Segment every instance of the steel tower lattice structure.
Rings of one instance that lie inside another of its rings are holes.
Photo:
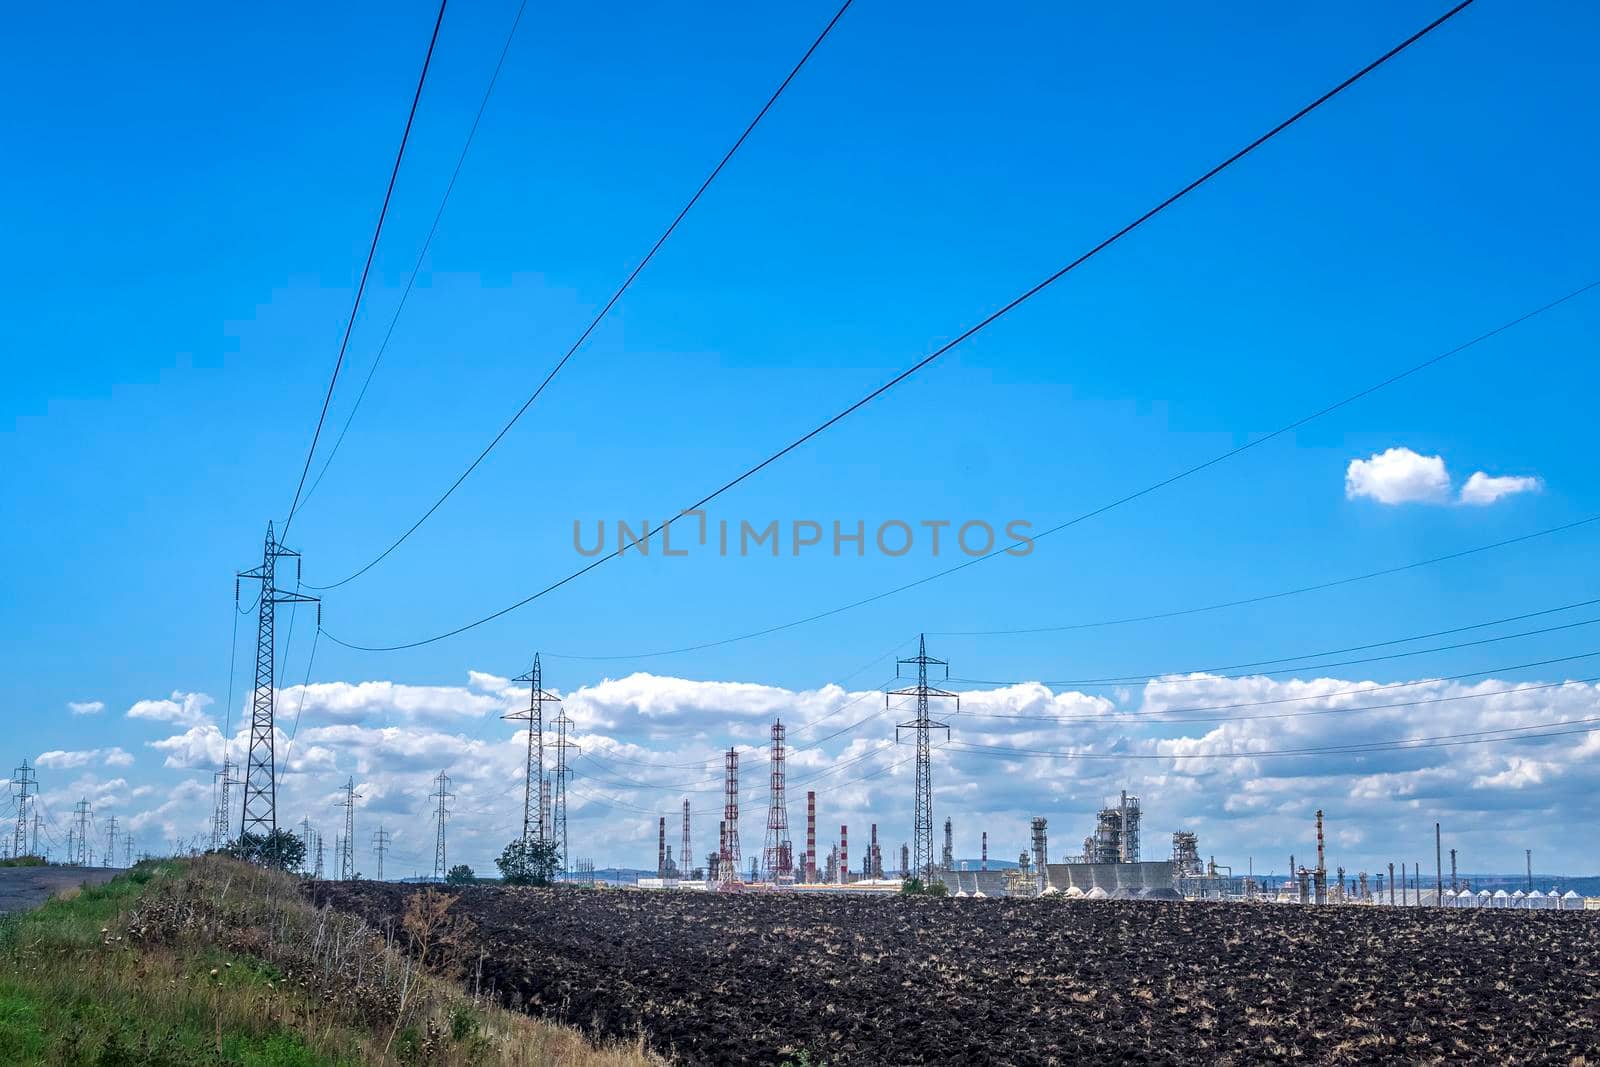
[[[351,880],[355,877],[354,850],[353,843],[354,837],[353,824],[354,802],[363,796],[355,791],[352,775],[339,790],[345,794],[345,798],[342,802],[345,810],[345,824],[343,837],[339,844],[340,862],[340,880]]]
[[[237,768],[226,755],[221,770],[214,772],[217,800],[213,818],[212,837],[212,849],[217,852],[228,846],[232,839],[230,831],[231,813],[231,786],[243,784],[233,775]]]
[[[898,742],[902,729],[915,731],[916,761],[912,860],[916,878],[931,879],[934,865],[931,766],[931,733],[936,730],[943,730],[948,740],[950,730],[947,724],[929,719],[929,704],[931,698],[954,699],[959,713],[959,698],[957,694],[928,686],[928,666],[933,665],[944,668],[944,676],[948,678],[948,662],[926,655],[925,635],[919,635],[919,651],[917,657],[898,659],[897,664],[897,678],[901,668],[916,664],[918,680],[916,687],[886,693],[886,707],[890,706],[890,698],[897,696],[914,696],[916,700],[916,717],[912,722],[896,724],[896,738]]]
[[[25,758],[20,767],[16,769],[10,782],[16,805],[16,824],[12,856],[20,857],[29,854],[28,839],[29,814],[34,806],[33,798],[37,795],[38,783],[34,770]],[[35,842],[38,835],[35,831]]]
[[[779,719],[772,724],[769,786],[770,797],[761,862],[761,873],[766,882],[792,881],[792,845],[790,841],[786,799],[786,779],[785,728]]]
[[[446,823],[450,813],[446,805],[447,799],[454,799],[454,794],[449,792],[450,777],[442,770],[433,780],[436,785],[436,791],[430,796],[437,801],[436,816],[437,822],[434,876],[436,880],[443,881],[448,873],[446,853]]]
[[[506,713],[502,719],[528,722],[529,730],[525,779],[525,790],[522,840],[544,840],[546,827],[542,799],[545,775],[544,768],[543,709],[545,703],[559,703],[561,699],[543,690],[542,670],[539,653],[535,653],[530,671],[512,680],[531,684],[529,706],[526,710]]]
[[[561,710],[554,721],[556,728],[555,754],[556,766],[552,792],[552,836],[558,851],[557,860],[557,873],[564,878],[568,871],[568,815],[567,782],[571,773],[567,763],[567,751],[581,752],[581,747],[569,740],[568,731],[576,724]]]
[[[268,834],[276,830],[275,725],[275,609],[278,604],[317,603],[317,626],[321,625],[320,598],[280,589],[275,585],[278,559],[291,558],[295,560],[298,581],[301,555],[277,542],[270,520],[266,532],[262,563],[258,567],[237,574],[236,579],[253,578],[261,583],[258,611],[258,635],[250,739],[246,769],[240,833]]]
[[[680,859],[681,877],[685,879],[691,878],[693,873],[690,826],[690,801],[686,796],[682,803],[682,817]]]
[[[384,878],[383,869],[385,853],[389,850],[392,835],[380,823],[380,827],[375,832],[372,839],[372,846],[376,859],[376,880],[381,882]]]

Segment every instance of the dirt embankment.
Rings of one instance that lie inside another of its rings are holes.
[[[830,1064],[995,1063],[1244,1063],[1293,1058],[1323,1063],[1406,1062],[1572,1063],[1600,1048],[1600,913],[1420,910],[1052,900],[951,900],[473,888],[463,889],[454,910],[470,918],[481,981],[512,1004],[608,1038],[643,1036],[661,1054],[690,1063],[777,1063],[801,1053]],[[382,925],[401,914],[412,888],[369,883],[323,883],[313,895]]]

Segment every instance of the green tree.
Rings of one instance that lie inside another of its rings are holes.
[[[450,868],[445,879],[446,883],[454,885],[472,884],[476,877],[472,868],[465,864],[457,864]]]
[[[553,842],[518,839],[508,844],[496,862],[504,883],[511,885],[525,885],[542,886],[549,885],[557,869],[558,851]]]
[[[264,835],[252,833],[244,833],[227,847],[226,852],[236,858],[264,867],[296,873],[303,867],[305,859],[305,843],[288,830],[280,828]]]

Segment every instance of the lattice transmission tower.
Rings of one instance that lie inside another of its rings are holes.
[[[236,599],[238,579],[254,579],[261,583],[258,611],[258,635],[250,739],[246,768],[240,834],[253,833],[264,836],[277,830],[276,808],[275,723],[275,609],[278,604],[317,603],[317,627],[321,625],[321,599],[294,591],[282,590],[275,585],[278,559],[294,558],[298,582],[301,556],[276,541],[273,525],[269,520],[266,532],[262,564],[236,576]]]
[[[785,882],[793,880],[792,857],[792,843],[790,839],[786,800],[786,773],[785,728],[779,719],[771,727],[769,788],[770,795],[761,865],[761,873],[765,880],[772,882]]]
[[[525,782],[524,812],[522,840],[544,840],[546,819],[542,801],[545,775],[544,770],[543,711],[546,703],[559,703],[561,699],[543,690],[542,670],[539,653],[535,653],[531,670],[512,680],[531,684],[529,706],[526,710],[510,712],[502,716],[504,720],[527,721],[529,726]]]
[[[82,798],[74,807],[74,815],[76,826],[76,834],[70,854],[74,848],[73,861],[79,866],[90,866],[89,828],[93,820],[93,812],[86,798]]]
[[[26,758],[13,773],[10,783],[16,810],[16,823],[12,855],[18,857],[30,854],[28,836],[30,814],[33,810],[38,789],[37,776]],[[37,831],[34,835],[36,849]]]
[[[345,785],[338,788],[344,795],[344,800],[340,802],[344,808],[344,833],[338,843],[340,874],[340,880],[350,880],[355,877],[356,871],[354,860],[354,817],[355,801],[363,796],[355,791],[352,775]]]
[[[211,837],[211,847],[213,851],[219,851],[227,847],[232,840],[230,828],[231,820],[231,786],[242,784],[234,775],[238,768],[226,755],[221,770],[214,772],[214,793],[216,802],[213,814]]]
[[[557,860],[557,872],[563,879],[568,871],[568,809],[567,784],[571,773],[567,760],[567,752],[581,752],[581,747],[571,741],[568,731],[576,725],[562,709],[554,721],[556,729],[555,753],[556,767],[553,783],[552,813],[552,827],[553,839],[558,851]]]
[[[924,635],[919,635],[919,652],[916,657],[899,659],[897,663],[897,678],[902,668],[916,664],[918,681],[914,688],[892,691],[886,694],[886,708],[893,696],[916,696],[916,717],[912,722],[896,724],[896,739],[898,743],[902,730],[915,730],[916,761],[912,860],[916,877],[926,880],[931,879],[934,865],[930,734],[935,730],[943,730],[948,741],[949,727],[945,723],[933,721],[929,716],[930,699],[954,699],[959,713],[959,698],[957,694],[928,686],[928,667],[932,665],[944,668],[944,677],[948,678],[948,662],[927,656]]]
[[[102,866],[109,868],[114,866],[117,837],[117,818],[114,814],[108,817],[105,830],[107,839],[107,846],[102,858]]]
[[[376,861],[376,880],[383,881],[384,875],[384,861],[385,853],[389,850],[392,836],[380,823],[380,827],[373,833],[372,846]]]
[[[446,805],[447,800],[454,798],[454,794],[449,791],[450,777],[442,770],[433,780],[437,788],[430,798],[437,800],[436,813],[437,824],[434,869],[434,878],[439,881],[443,881],[448,873],[446,845],[446,824],[450,812]]]

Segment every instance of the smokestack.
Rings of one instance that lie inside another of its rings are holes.
[[[980,870],[987,871],[987,832],[983,831],[981,837],[981,851]]]
[[[1435,826],[1436,834],[1436,906],[1443,906],[1442,879],[1442,843],[1440,822],[1436,822]]]
[[[816,877],[817,846],[816,841],[816,795],[814,791],[807,791],[807,865],[805,881],[810,882],[816,882]]]
[[[1395,903],[1394,867],[1394,863],[1391,860],[1388,864],[1389,890],[1389,903],[1392,907]]]
[[[1457,850],[1453,847],[1450,851],[1452,876],[1451,883],[1453,892],[1459,891],[1457,871]]]
[[[1533,883],[1531,861],[1531,849],[1525,850],[1526,862],[1527,892],[1531,893],[1533,890]]]
[[[839,882],[843,884],[848,882],[848,825],[841,825],[840,836],[838,874]]]
[[[866,876],[873,879],[877,879],[882,877],[877,827],[877,823],[872,823],[870,827],[870,842],[866,865]]]
[[[686,878],[692,877],[692,859],[690,825],[690,803],[687,797],[683,800],[682,811],[682,838],[680,852],[680,864],[682,868],[681,875]]]
[[[1316,812],[1317,867],[1317,871],[1325,873],[1324,844],[1323,817],[1323,811],[1319,808]]]
[[[658,839],[658,878],[667,878],[666,850],[666,819],[663,815],[659,820]]]

